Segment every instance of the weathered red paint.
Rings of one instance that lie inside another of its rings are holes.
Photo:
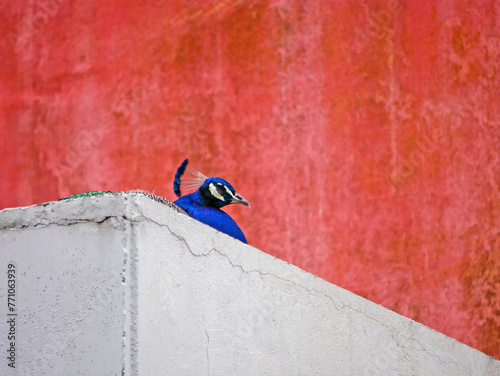
[[[174,200],[172,185],[175,169],[186,156],[205,174],[226,177],[253,207],[228,208],[254,246],[494,356],[500,357],[499,137],[500,2],[492,1],[345,1],[167,1],[163,2],[46,0],[41,2],[11,1],[0,4],[0,49],[2,58],[0,102],[1,157],[0,172],[0,208],[29,205],[88,190],[147,190]]]

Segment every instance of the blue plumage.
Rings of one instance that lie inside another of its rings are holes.
[[[174,192],[180,198],[174,202],[192,217],[212,227],[245,243],[248,243],[242,231],[233,219],[226,213],[219,209],[227,205],[235,203],[241,204],[249,206],[249,203],[235,191],[233,187],[226,180],[216,177],[208,178],[199,172],[193,169],[187,169],[187,174],[191,177],[184,177],[189,160],[185,159],[178,169],[174,181]],[[185,188],[189,189],[198,188],[195,192],[182,196],[182,192]]]

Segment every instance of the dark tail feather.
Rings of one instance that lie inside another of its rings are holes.
[[[182,163],[177,170],[174,181],[174,193],[179,197],[181,197],[181,191],[180,186],[181,182],[181,178],[185,171],[188,164],[189,160],[187,157]]]

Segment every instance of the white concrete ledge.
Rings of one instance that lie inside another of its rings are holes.
[[[154,201],[141,193],[122,193],[50,203],[26,208],[8,209],[0,212],[0,294],[2,322],[0,326],[0,375],[9,375],[244,375],[500,375],[500,362],[455,340],[342,289],[214,230],[180,213],[171,205]],[[14,311],[7,310],[9,264],[14,265],[14,291]],[[9,331],[14,330],[14,368],[9,366]],[[7,322],[14,317],[14,326]]]

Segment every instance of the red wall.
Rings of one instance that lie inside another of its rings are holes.
[[[176,168],[187,155],[202,173],[227,178],[253,207],[228,208],[254,246],[498,358],[500,354],[500,160],[500,1],[293,1],[137,1],[13,0],[0,3],[0,156],[0,208],[30,205],[89,190],[147,190],[173,200],[172,183]]]

